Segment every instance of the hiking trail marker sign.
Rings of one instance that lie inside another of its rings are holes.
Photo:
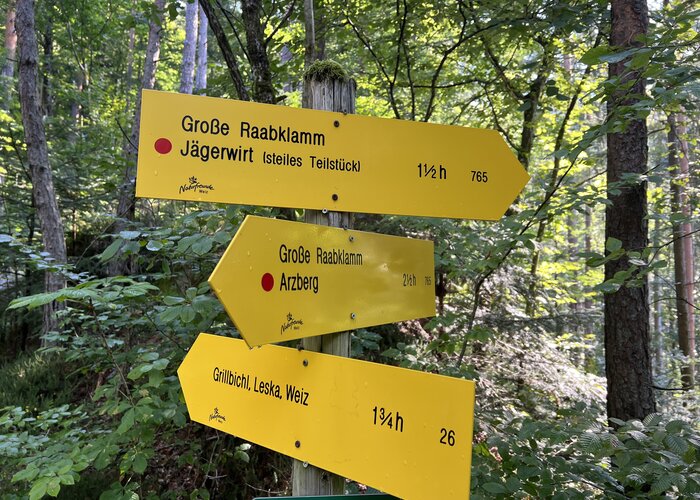
[[[217,98],[143,90],[136,195],[143,197],[340,211],[488,220],[498,220],[527,183],[529,176],[497,131],[492,130],[370,117]]]
[[[190,416],[195,421],[360,482],[401,498],[412,499],[438,498],[442,499],[463,498],[469,493],[475,389],[475,382],[466,380],[318,353],[271,345],[251,350],[242,340],[201,333],[177,370]]]
[[[408,238],[251,216],[247,216],[209,279],[210,285],[249,346],[253,346],[435,315],[434,245],[432,241]]]

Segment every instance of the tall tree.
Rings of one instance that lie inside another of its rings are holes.
[[[307,70],[316,59],[316,44],[315,23],[314,0],[304,0],[304,12],[305,34],[305,67]]]
[[[195,90],[200,92],[207,88],[207,75],[208,53],[208,20],[200,5],[199,5],[197,47],[197,56],[195,80]]]
[[[117,210],[115,228],[117,232],[125,228],[127,220],[134,220],[135,212],[135,178],[137,161],[140,125],[141,92],[137,97],[129,140],[125,142],[123,153],[126,161],[123,180],[120,190]],[[141,84],[141,89],[153,89],[155,84],[157,64],[159,59],[161,39],[160,33],[163,25],[163,12],[166,0],[154,0],[155,15],[149,23],[149,31]],[[123,274],[128,271],[126,263],[116,260],[110,262],[110,275]]]
[[[232,81],[236,89],[239,100],[250,100],[249,94],[244,82],[236,59],[225,32],[215,13],[214,9],[209,0],[199,0],[199,5],[204,12],[207,20],[212,29],[227,66]]]
[[[635,114],[632,107],[645,95],[645,80],[639,70],[626,67],[627,59],[609,64],[609,76],[617,85],[608,100],[608,119],[615,128],[607,136],[607,176],[609,204],[606,209],[605,235],[608,242],[621,242],[621,247],[628,251],[642,252],[648,245],[647,208],[647,185],[645,180],[630,181],[630,174],[643,174],[646,170],[648,148],[646,121]],[[605,294],[604,321],[608,417],[625,420],[642,418],[656,410],[655,397],[653,393],[650,348],[650,331],[647,281],[643,280],[635,286],[623,286],[613,293]],[[649,20],[646,0],[612,0],[610,45],[620,50],[643,46],[642,37],[647,33]],[[605,279],[610,280],[619,272],[629,271],[630,265],[628,255],[623,255],[620,259],[608,261],[605,265]]]
[[[274,88],[272,82],[272,78],[267,50],[267,45],[263,27],[261,20],[262,8],[260,0],[242,0],[242,15],[245,27],[247,51],[252,70],[253,80],[253,98],[256,102],[271,103],[275,102]]]
[[[181,93],[191,94],[193,90],[195,71],[195,60],[197,44],[197,21],[199,5],[193,1],[186,3],[185,12],[185,38],[183,48],[181,71],[181,75],[179,91]]]
[[[669,166],[672,170],[671,191],[671,208],[674,213],[685,218],[673,222],[673,237],[674,271],[676,298],[676,307],[679,347],[688,360],[681,368],[681,380],[684,389],[694,386],[695,372],[694,364],[695,351],[694,288],[694,272],[692,226],[690,222],[691,210],[687,190],[690,179],[689,166],[689,151],[686,139],[686,119],[683,113],[671,113],[669,117]]]
[[[64,229],[55,193],[49,157],[38,83],[38,46],[35,29],[34,0],[18,0],[16,7],[16,26],[19,49],[19,94],[27,153],[32,185],[32,195],[40,225],[44,247],[57,264],[66,264],[67,256]],[[58,307],[56,303],[50,303],[43,307],[43,329],[44,333],[57,329],[57,322],[55,312]],[[59,290],[66,285],[61,273],[47,271],[45,275],[45,291],[50,292]]]

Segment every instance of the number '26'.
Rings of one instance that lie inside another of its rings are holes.
[[[450,430],[443,428],[441,428],[441,434],[440,443],[442,444],[446,444],[450,446],[454,446],[455,444],[455,434],[454,430]]]

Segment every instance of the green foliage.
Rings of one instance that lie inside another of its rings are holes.
[[[179,224],[167,229],[145,228],[124,231],[117,236],[114,252],[106,248],[100,259],[132,258],[148,272],[134,277],[81,277],[77,283],[58,292],[32,295],[13,300],[12,310],[35,308],[54,300],[64,303],[63,331],[50,337],[55,344],[30,362],[10,364],[0,374],[0,380],[31,368],[31,376],[20,386],[8,384],[8,403],[23,406],[5,408],[0,419],[8,437],[3,469],[12,474],[14,488],[36,498],[86,490],[79,482],[82,476],[98,473],[98,482],[104,483],[104,498],[121,498],[161,491],[158,482],[148,471],[161,467],[190,471],[180,477],[172,476],[172,497],[185,491],[192,492],[193,498],[207,498],[208,492],[189,487],[214,466],[210,460],[229,461],[239,468],[252,461],[248,444],[240,443],[229,453],[214,455],[208,446],[193,445],[186,437],[187,415],[175,371],[199,331],[233,331],[218,301],[211,294],[206,280],[244,215],[234,208],[194,212],[182,218]],[[25,386],[47,376],[33,388],[45,390],[54,384],[67,391],[56,361],[46,368],[41,360],[58,360],[71,367],[71,375],[87,385],[82,392],[69,394],[42,404],[48,411],[30,406],[37,397]]]
[[[18,401],[22,401],[25,408],[29,408],[33,411],[43,411],[55,406],[70,402],[71,392],[81,387],[81,380],[74,372],[73,367],[55,354],[46,354],[34,353],[21,356],[15,360],[0,367],[0,408],[13,405]]]
[[[526,498],[530,496],[541,498],[691,498],[700,495],[700,468],[698,458],[700,450],[700,429],[697,422],[693,423],[665,418],[658,414],[649,415],[644,421],[616,422],[620,427],[614,430],[599,426],[591,430],[584,430],[596,416],[584,405],[578,404],[569,409],[557,411],[557,417],[546,422],[523,417],[497,421],[499,425],[477,433],[472,474],[472,498]]]

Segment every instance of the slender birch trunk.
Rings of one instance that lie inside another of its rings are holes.
[[[185,37],[183,49],[179,92],[189,94],[193,93],[195,65],[195,60],[197,44],[197,30],[198,4],[194,2],[187,2],[185,10]]]

